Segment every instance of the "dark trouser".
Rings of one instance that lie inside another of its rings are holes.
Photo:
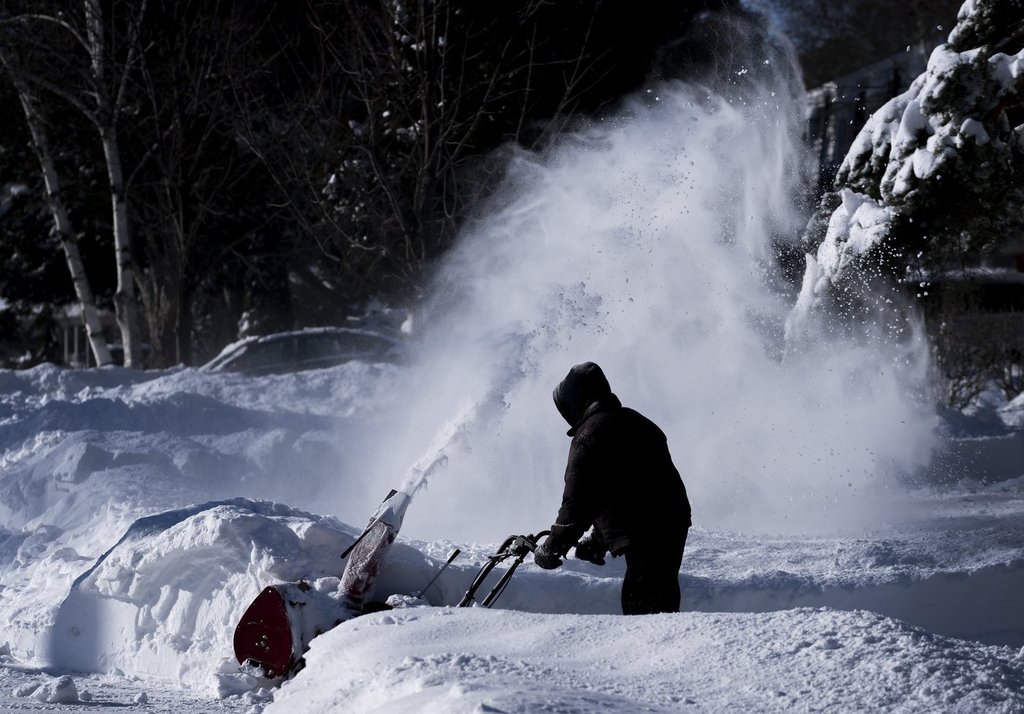
[[[621,592],[621,606],[624,615],[633,615],[678,612],[681,598],[678,578],[687,532],[683,531],[681,540],[676,544],[660,544],[653,546],[632,545],[625,550],[626,569]]]

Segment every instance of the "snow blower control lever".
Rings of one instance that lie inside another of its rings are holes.
[[[497,599],[503,593],[516,569],[524,561],[525,557],[537,548],[539,540],[548,535],[550,531],[542,531],[534,535],[510,535],[493,555],[488,556],[488,561],[483,566],[460,602],[458,607],[468,607],[474,603],[476,592],[493,569],[500,563],[510,558],[514,559],[512,563],[480,604],[485,607],[491,607]]]
[[[452,553],[448,559],[430,581],[414,597],[421,598],[438,579],[445,570],[462,551],[457,547]]]

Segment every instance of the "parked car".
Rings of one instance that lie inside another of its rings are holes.
[[[365,329],[338,327],[322,327],[246,338],[227,346],[215,357],[199,369],[206,371],[234,371],[257,375],[290,372],[329,367],[355,360],[392,362],[400,360],[404,354],[401,343],[392,337]]]

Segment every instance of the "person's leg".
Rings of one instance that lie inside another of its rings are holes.
[[[627,615],[678,612],[681,598],[678,577],[686,536],[685,532],[677,547],[657,548],[629,547],[625,552],[626,568],[621,595],[621,605],[623,614]]]
[[[624,554],[627,563],[621,591],[621,607],[623,615],[645,614],[642,611],[644,604],[643,592],[644,588],[642,570],[639,555],[634,554],[630,547]]]

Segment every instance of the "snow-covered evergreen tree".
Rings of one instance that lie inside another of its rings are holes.
[[[905,91],[875,112],[860,132],[839,170],[833,191],[825,195],[807,227],[805,239],[816,255],[808,255],[802,290],[788,331],[795,332],[807,314],[826,306],[849,314],[865,304],[877,305],[878,281],[901,275],[910,268],[944,266],[1024,232],[1024,118],[1021,114],[1024,86],[1024,0],[966,0],[947,42],[933,50],[925,72]]]

